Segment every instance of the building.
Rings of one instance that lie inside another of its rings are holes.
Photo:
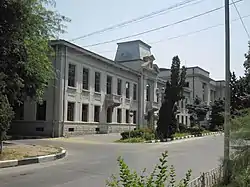
[[[197,66],[195,67],[187,67],[186,72],[186,85],[184,89],[184,97],[186,98],[178,102],[178,105],[180,109],[180,114],[177,115],[178,121],[181,123],[186,124],[190,124],[188,111],[187,111],[185,107],[187,103],[188,104],[193,103],[194,99],[197,97],[201,99],[204,104],[210,105],[216,100],[220,98],[223,99],[224,97],[225,83],[224,79],[223,81],[216,81],[210,78],[209,72]],[[162,68],[160,68],[160,70],[159,77],[166,81],[170,79],[171,72],[170,69]]]
[[[91,133],[107,133],[118,132],[148,125],[155,125],[155,118],[160,108],[166,80],[169,78],[170,71],[167,69],[160,68],[154,63],[155,59],[151,52],[151,47],[147,44],[139,40],[120,43],[118,45],[115,60],[111,60],[64,40],[51,41],[51,45],[55,51],[55,57],[52,61],[56,74],[56,78],[49,85],[45,93],[43,103],[38,103],[27,100],[16,112],[16,120],[11,124],[10,134],[42,136],[50,136],[55,137],[69,135],[75,135]],[[184,90],[185,100],[179,102],[180,108],[179,121],[185,124],[189,125],[189,117],[185,109],[185,103],[192,102],[194,95],[201,95],[205,102],[224,94],[223,91],[218,92],[218,83],[209,78],[209,73],[199,67],[187,68],[187,86]],[[221,89],[223,86],[223,82],[221,82]]]

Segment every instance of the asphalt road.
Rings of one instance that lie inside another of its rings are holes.
[[[197,138],[193,140],[178,141],[174,143],[142,144],[126,144],[110,143],[117,138],[114,134],[113,136],[89,136],[86,138],[77,138],[50,140],[29,140],[19,141],[19,143],[31,143],[46,144],[62,146],[67,149],[68,153],[67,157],[60,160],[46,163],[23,166],[12,168],[0,169],[0,186],[3,187],[85,187],[100,187],[105,186],[105,181],[112,173],[118,173],[118,169],[116,160],[118,156],[122,156],[130,167],[140,172],[144,167],[151,171],[154,165],[158,162],[158,158],[163,151],[168,150],[169,154],[169,163],[174,165],[177,173],[177,178],[182,177],[188,169],[192,169],[192,178],[197,177],[200,173],[214,168],[218,166],[220,157],[223,155],[223,136],[216,136]]]

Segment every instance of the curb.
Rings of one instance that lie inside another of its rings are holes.
[[[45,162],[52,161],[59,159],[60,159],[66,156],[66,150],[62,148],[60,148],[61,150],[61,152],[59,153],[47,155],[44,156],[32,157],[19,160],[10,160],[0,161],[0,168],[14,167],[19,166],[32,164],[41,163]]]
[[[211,133],[206,133],[195,135],[189,135],[181,137],[178,137],[170,139],[171,138],[167,139],[162,140],[164,141],[158,140],[152,140],[146,141],[143,143],[152,143],[167,142],[174,141],[183,139],[187,139],[197,137],[201,137],[215,135],[221,135],[225,133],[222,132],[209,132]]]

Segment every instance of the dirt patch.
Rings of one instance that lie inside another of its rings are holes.
[[[31,145],[13,145],[9,146],[5,146],[3,152],[0,156],[0,161],[3,160],[23,159],[24,158],[40,156],[46,155],[53,154],[60,152],[61,149],[56,147],[50,146]]]

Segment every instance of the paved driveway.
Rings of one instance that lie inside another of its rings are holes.
[[[98,136],[90,136],[65,139],[43,140],[30,140],[18,141],[21,142],[30,143],[49,144],[61,146],[65,147],[68,151],[67,157],[61,160],[39,164],[2,169],[0,171],[0,187],[18,187],[22,186],[29,187],[100,187],[105,186],[105,181],[111,174],[119,172],[118,171],[116,160],[119,155],[123,156],[125,160],[131,168],[139,171],[146,167],[150,171],[157,162],[159,156],[163,151],[168,150],[169,152],[169,163],[175,166],[178,179],[189,169],[193,170],[193,177],[199,176],[200,172],[209,170],[217,166],[219,162],[219,158],[223,155],[223,136],[217,136],[198,138],[194,140],[188,140],[171,143],[147,144],[124,144],[112,143],[113,139],[117,138],[119,135],[103,136]]]

